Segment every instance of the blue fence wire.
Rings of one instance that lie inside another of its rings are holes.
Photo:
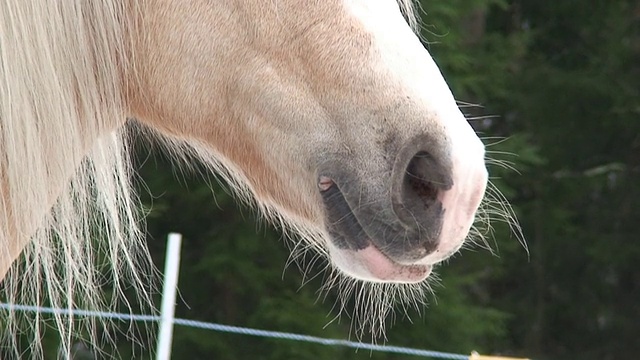
[[[395,346],[370,344],[339,339],[331,339],[293,333],[265,330],[211,323],[186,319],[173,319],[175,325],[197,328],[221,332],[304,342],[314,343],[329,346],[341,346],[358,349],[433,358],[457,360],[467,360],[470,356],[459,354],[442,352]],[[129,321],[157,322],[163,319],[158,315],[143,315],[72,309],[63,309],[25,305],[0,303],[0,309],[13,311],[34,312],[47,314],[70,315],[82,317],[98,317],[116,320]]]

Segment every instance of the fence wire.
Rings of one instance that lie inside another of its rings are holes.
[[[314,343],[329,346],[342,346],[357,349],[417,356],[443,359],[460,360],[467,360],[470,356],[460,354],[418,349],[405,347],[384,345],[370,344],[340,339],[331,339],[293,333],[265,330],[234,326],[184,319],[176,318],[173,323],[177,325],[221,332],[279,339]],[[72,309],[64,309],[14,304],[0,303],[0,309],[12,311],[35,312],[47,314],[68,315],[83,317],[96,317],[127,321],[158,322],[163,318],[158,315],[144,315]]]

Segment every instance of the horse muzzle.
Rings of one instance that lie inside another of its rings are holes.
[[[484,194],[487,181],[487,173],[483,162],[484,147],[464,151],[470,156],[460,156],[460,151],[450,151],[446,149],[429,149],[426,139],[418,138],[403,146],[389,167],[390,171],[364,177],[338,169],[326,169],[318,176],[318,186],[325,210],[325,227],[330,239],[329,248],[333,263],[349,276],[368,281],[414,283],[427,278],[435,265],[458,251],[472,226],[476,211]]]

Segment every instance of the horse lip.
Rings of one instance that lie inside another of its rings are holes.
[[[356,250],[335,248],[333,245],[329,247],[333,262],[344,272],[352,277],[367,281],[390,283],[416,283],[424,281],[431,273],[434,265],[428,264],[402,264],[395,261],[386,255],[374,244],[370,242],[370,245],[362,249]]]
[[[430,274],[432,270],[432,265],[420,264],[411,264],[407,265],[396,262],[387,256],[374,245],[372,245],[362,250],[356,251],[353,255],[354,260],[359,262],[363,265],[365,269],[375,280],[387,282],[420,282],[426,279]]]

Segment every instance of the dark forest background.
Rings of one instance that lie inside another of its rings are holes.
[[[423,38],[459,101],[481,105],[462,108],[486,143],[491,157],[511,165],[512,170],[489,164],[492,180],[509,199],[519,219],[529,250],[529,254],[505,224],[494,222],[494,235],[490,242],[496,255],[482,248],[464,251],[438,270],[441,280],[425,309],[395,316],[388,331],[388,344],[467,354],[474,350],[484,354],[499,354],[542,359],[633,359],[640,353],[640,131],[640,2],[636,0],[424,0],[422,6]],[[281,233],[259,219],[253,211],[240,205],[214,180],[174,170],[166,159],[148,145],[139,145],[140,170],[147,188],[141,194],[150,211],[148,219],[149,245],[159,268],[163,267],[166,233],[173,231],[184,234],[179,285],[181,296],[175,315],[183,318],[335,338],[346,338],[352,335],[348,316],[325,327],[335,315],[335,293],[321,294],[322,274],[306,283],[296,266],[285,267],[290,253]],[[286,341],[227,334],[175,326],[173,359],[403,359],[409,357]],[[122,339],[121,355],[128,357],[130,344]],[[138,349],[136,357],[145,357],[145,350]]]

